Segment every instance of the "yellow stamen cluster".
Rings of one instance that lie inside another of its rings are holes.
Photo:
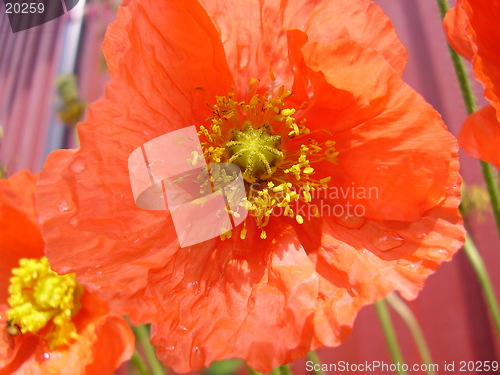
[[[263,95],[257,94],[256,80],[252,80],[248,93],[249,101],[236,101],[234,92],[226,96],[216,98],[216,103],[213,107],[213,116],[209,118],[211,123],[208,127],[200,126],[199,134],[205,158],[210,163],[232,163],[239,166],[245,181],[247,199],[244,205],[255,218],[257,226],[261,229],[261,239],[268,238],[264,228],[269,222],[271,215],[279,209],[283,215],[293,218],[300,224],[304,223],[304,217],[296,213],[298,204],[311,204],[313,192],[327,187],[331,177],[315,179],[314,163],[325,160],[335,163],[338,153],[335,149],[335,142],[331,141],[320,143],[312,138],[312,133],[305,125],[305,119],[298,124],[295,117],[296,108],[287,108],[286,99],[292,93],[281,87],[275,97],[267,92]],[[247,230],[246,224],[239,235],[243,240],[246,236]],[[317,217],[319,213],[313,209],[312,211]]]
[[[20,260],[20,266],[12,270],[13,275],[10,279],[9,294],[8,302],[11,308],[6,312],[11,325],[18,326],[22,334],[29,332],[36,334],[43,330],[44,338],[51,350],[68,344],[78,337],[72,318],[80,308],[79,299],[83,292],[83,287],[77,283],[74,273],[61,276],[51,270],[46,257],[39,259],[30,259],[24,258]]]

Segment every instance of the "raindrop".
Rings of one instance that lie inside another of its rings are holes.
[[[196,368],[200,368],[204,366],[204,349],[197,346],[194,346],[192,350],[191,361],[191,365]]]
[[[380,251],[388,251],[399,247],[403,245],[404,243],[404,239],[400,237],[396,234],[395,233],[385,232],[386,233],[381,233],[381,236],[375,239],[373,243]]]
[[[239,47],[239,57],[238,61],[239,65],[239,69],[241,70],[247,67],[250,61],[250,50],[249,46],[243,46],[245,45]]]
[[[416,234],[416,238],[420,240],[421,239],[425,238],[428,234],[427,232],[422,232],[424,233],[421,233],[417,235]]]
[[[169,346],[165,347],[165,350],[168,351],[173,351],[175,350],[175,346],[171,345],[173,346]]]
[[[422,260],[415,262],[413,262],[407,259],[401,259],[397,261],[396,264],[401,267],[404,267],[413,271],[421,267],[423,262]]]
[[[76,226],[78,224],[79,220],[77,216],[78,215],[76,215],[72,216],[69,220],[69,224],[73,226]]]
[[[70,168],[71,172],[78,174],[82,173],[86,168],[86,163],[85,159],[81,158],[77,158],[73,163],[72,162],[69,168]]]
[[[178,327],[178,331],[180,331],[182,333],[187,333],[188,331],[188,330],[184,325],[183,327],[182,325]]]
[[[61,212],[66,212],[70,211],[70,209],[67,203],[65,202],[61,203],[58,207],[60,211]]]
[[[50,354],[48,353],[43,353],[42,358],[46,360],[50,359]]]
[[[199,287],[198,282],[194,281],[196,282],[190,282],[186,284],[186,289],[190,290],[199,289]]]
[[[348,287],[347,291],[352,297],[356,297],[359,296],[359,288],[356,286],[350,286],[352,287]]]
[[[335,221],[340,225],[347,228],[352,229],[359,229],[365,224],[366,220],[365,218],[361,216],[345,214],[345,215],[341,216],[337,216],[335,217]]]
[[[446,250],[442,249],[432,249],[428,251],[427,255],[431,258],[439,260],[447,259],[449,254],[448,253]]]

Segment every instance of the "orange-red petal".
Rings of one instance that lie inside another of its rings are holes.
[[[458,174],[458,160],[454,159],[449,179],[449,194],[443,202],[430,210],[418,221],[396,221],[366,220],[357,228],[350,227],[334,216],[328,216],[302,225],[280,222],[269,235],[270,247],[256,246],[242,257],[234,256],[234,250],[246,247],[248,243],[236,238],[217,244],[205,245],[179,251],[175,259],[164,269],[151,273],[151,282],[157,297],[161,318],[153,324],[153,342],[157,347],[157,354],[166,364],[182,372],[208,365],[211,361],[234,357],[243,357],[253,369],[266,373],[276,366],[294,360],[319,347],[338,345],[345,339],[360,308],[377,300],[393,290],[398,290],[406,298],[415,298],[427,277],[435,272],[440,263],[450,260],[463,243],[464,231],[458,207],[460,202],[460,178]]]
[[[113,82],[107,86],[105,98],[90,107],[86,122],[78,126],[82,149],[75,152],[60,151],[48,160],[47,165],[67,163],[63,175],[69,181],[58,194],[51,183],[60,178],[59,172],[51,173],[51,168],[46,168],[40,187],[43,198],[40,207],[42,223],[51,228],[47,235],[47,254],[58,271],[65,272],[73,268],[77,270],[83,265],[77,261],[60,262],[52,249],[70,246],[75,236],[83,245],[80,254],[91,252],[98,265],[102,264],[105,269],[94,268],[89,275],[97,276],[104,272],[115,274],[117,285],[110,290],[109,301],[120,300],[111,297],[134,293],[146,284],[147,273],[142,273],[140,277],[134,278],[134,272],[124,272],[119,265],[126,265],[133,271],[147,264],[154,269],[168,253],[151,252],[144,242],[149,242],[152,247],[167,246],[171,239],[158,233],[168,233],[171,222],[163,212],[145,212],[136,207],[130,188],[127,159],[131,152],[148,140],[174,129],[202,123],[211,112],[206,102],[213,101],[216,95],[226,95],[231,89],[231,78],[220,39],[208,16],[196,1],[143,2],[128,2],[120,8],[115,22],[109,28],[104,46]],[[128,255],[111,265],[104,261],[109,253],[108,245],[128,251]],[[144,313],[149,312],[149,306],[144,303]],[[103,176],[96,179],[96,173]]]
[[[153,339],[159,357],[176,371],[196,370],[219,358],[242,357],[256,370],[266,372],[322,345],[335,345],[345,338],[360,307],[397,288],[408,298],[414,297],[425,279],[442,260],[448,260],[461,244],[463,234],[458,207],[457,147],[436,112],[399,80],[407,57],[387,18],[370,0],[302,1],[281,2],[279,7],[251,1],[223,10],[224,3],[206,2],[207,13],[195,2],[141,0],[126,2],[108,33],[105,47],[113,78],[104,99],[90,107],[88,121],[80,126],[81,150],[51,153],[39,180],[38,206],[49,258],[59,272],[77,272],[80,282],[110,299],[113,310],[129,314],[134,322],[153,321]],[[222,62],[234,76],[236,98],[244,94],[251,76],[268,83],[270,73],[276,73],[277,84],[298,89],[289,99],[299,110],[317,136],[337,141],[340,164],[318,164],[318,174],[332,175],[332,186],[378,187],[382,197],[360,201],[369,211],[361,228],[344,227],[331,217],[302,226],[287,219],[273,217],[267,229],[267,240],[261,240],[254,222],[249,219],[247,238],[216,239],[180,250],[168,212],[148,212],[136,208],[131,192],[126,160],[132,151],[146,141],[176,128],[204,122],[206,103],[214,103],[216,94],[229,94],[226,71],[217,83],[210,69],[225,52],[229,63]],[[177,42],[195,40],[197,35],[214,47],[208,58]],[[376,249],[386,231],[403,239],[398,249]],[[191,82],[204,82],[198,96],[193,95]],[[166,66],[179,71],[179,82],[165,72]],[[167,18],[177,25],[176,32],[160,23]],[[152,78],[158,75],[169,83],[166,89]],[[162,53],[172,49],[172,57]]]
[[[474,74],[477,80],[482,83],[485,90],[484,94],[499,114],[500,112],[500,29],[497,22],[500,17],[500,0],[479,0],[472,1],[464,0],[463,5],[469,20],[468,32],[472,43],[474,55],[472,59]]]
[[[14,175],[8,179],[0,179],[0,291],[0,304],[5,304],[8,296],[8,286],[12,268],[17,267],[20,258],[27,257],[33,257],[38,258],[43,256],[44,246],[34,209],[35,189],[35,177],[25,170]]]
[[[311,40],[322,42],[344,39],[354,41],[379,52],[384,56],[394,69],[401,73],[406,65],[407,55],[389,19],[378,6],[370,1],[362,0],[311,1],[307,0],[290,0],[278,2],[263,2],[256,0],[243,1],[236,4],[230,0],[217,1],[201,0],[202,3],[216,26],[222,40],[230,68],[233,73],[237,87],[245,88],[251,78],[259,78],[266,87],[270,82],[270,72],[274,73],[279,84],[290,84],[292,73],[289,62],[283,57],[287,55],[287,32],[296,29],[304,31]]]
[[[455,158],[456,141],[446,129],[439,114],[419,95],[400,80],[399,76],[379,53],[365,48],[352,41],[340,41],[331,44],[307,43],[301,49],[312,87],[309,104],[300,115],[307,120],[308,126],[315,131],[325,129],[331,134],[327,137],[336,142],[336,148],[339,153],[337,164],[325,163],[315,167],[319,172],[332,177],[332,186],[341,191],[337,203],[345,204],[348,199],[353,205],[359,204],[366,208],[366,217],[384,220],[415,220],[446,197],[451,168]],[[365,191],[365,197],[351,196],[354,189]],[[349,199],[343,198],[341,194],[347,194]]]
[[[474,77],[484,86],[484,96],[495,110],[496,114],[489,108],[485,108],[478,113],[474,114],[467,119],[459,136],[460,144],[468,154],[499,166],[499,158],[496,151],[500,145],[500,125],[498,121],[500,116],[500,29],[497,25],[500,18],[500,1],[496,0],[489,1],[485,0],[472,1],[468,0],[458,0],[455,7],[449,11],[445,18],[444,23],[448,38],[453,47],[461,54],[472,62]]]
[[[463,0],[458,0],[456,6],[450,9],[446,14],[444,18],[444,26],[449,42],[456,51],[462,56],[468,60],[472,60],[474,53],[471,38],[468,34],[469,22],[467,14],[463,6]]]
[[[471,156],[493,164],[500,169],[500,153],[498,148],[500,144],[500,124],[497,117],[495,109],[491,106],[486,106],[468,117],[464,123],[458,137],[459,144],[464,151]]]
[[[17,267],[21,258],[41,258],[44,254],[44,243],[42,239],[35,211],[35,190],[36,176],[24,171],[18,173],[7,179],[0,179],[0,243],[2,250],[0,269],[0,328],[4,336],[0,341],[0,374],[59,374],[63,375],[98,374],[110,374],[123,362],[130,358],[134,349],[134,341],[133,334],[125,320],[117,316],[110,315],[107,304],[96,295],[85,292],[80,301],[81,307],[74,319],[79,337],[71,345],[51,351],[41,337],[30,333],[24,333],[12,338],[4,330],[7,323],[7,301],[9,282],[12,272],[12,268]]]
[[[16,375],[26,374],[35,375],[51,374],[70,375],[103,375],[113,373],[119,365],[130,358],[134,349],[134,336],[125,320],[120,317],[107,314],[107,305],[96,296],[85,294],[82,298],[82,307],[75,319],[78,335],[78,339],[68,346],[55,350],[50,351],[40,338],[32,334],[23,334],[15,338],[15,347],[10,347],[5,341],[1,340],[0,345],[0,374],[5,375],[9,374]],[[0,324],[5,326],[5,320],[1,319]]]

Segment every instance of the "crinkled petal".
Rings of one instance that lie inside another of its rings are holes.
[[[19,258],[41,258],[44,254],[44,246],[35,211],[35,184],[37,176],[24,171],[14,175],[8,179],[0,179],[0,241],[2,249],[2,255],[0,279],[0,291],[2,298],[0,305],[0,325],[3,337],[0,341],[0,374],[22,374],[26,375],[51,374],[71,375],[84,374],[110,374],[123,362],[130,358],[134,347],[133,334],[125,320],[117,316],[109,315],[108,305],[96,296],[85,292],[80,300],[81,307],[74,319],[80,337],[69,346],[50,351],[45,343],[36,335],[29,333],[20,334],[15,337],[9,336],[4,329],[7,323],[7,314],[8,306],[4,304],[8,294],[9,281],[13,268],[19,266]]]
[[[500,169],[500,154],[499,150],[500,140],[500,124],[497,117],[495,109],[491,106],[486,106],[468,117],[464,123],[458,137],[459,144],[464,151],[471,156],[493,164]]]
[[[25,375],[57,374],[64,375],[104,375],[111,374],[125,361],[129,360],[134,350],[134,336],[126,321],[120,317],[107,314],[106,304],[95,296],[85,294],[81,300],[83,307],[75,318],[79,338],[66,347],[51,351],[42,342],[36,335],[26,334],[15,337],[15,348],[11,348],[3,340],[0,344],[0,374]],[[1,363],[6,352],[10,355],[8,363]],[[2,321],[2,325],[6,323]]]
[[[443,202],[430,210],[418,221],[396,221],[364,220],[360,217],[354,224],[344,216],[325,215],[322,219],[323,225],[319,230],[322,234],[321,243],[309,234],[315,232],[320,224],[313,222],[306,226],[295,225],[299,237],[309,256],[314,262],[320,280],[318,306],[314,319],[314,340],[311,348],[339,345],[351,329],[356,314],[363,306],[374,302],[396,289],[407,299],[414,299],[423,286],[425,279],[436,271],[437,267],[443,262],[451,260],[453,255],[461,248],[464,238],[464,228],[459,210],[461,178],[458,174],[458,162],[455,158],[449,182],[449,193]]]
[[[231,71],[235,72],[235,82],[242,90],[248,85],[250,78],[257,78],[267,85],[270,81],[270,72],[274,73],[279,84],[289,83],[293,73],[287,59],[282,58],[287,54],[287,31],[297,29],[304,31],[312,41],[324,42],[339,39],[349,39],[380,52],[394,68],[401,74],[406,64],[407,58],[406,52],[388,18],[375,3],[365,0],[318,0],[312,1],[306,0],[268,1],[252,0],[241,2],[237,6],[230,0],[217,1],[201,0],[220,33]]]
[[[228,95],[230,79],[223,75],[209,93],[204,85],[193,97],[186,70],[196,78],[212,73],[177,65],[181,75],[163,91],[151,78],[164,70],[158,57],[172,63],[185,62],[183,45],[172,58],[159,52],[154,39],[167,34],[159,46],[192,37],[217,34],[206,13],[192,1],[186,7],[177,1],[159,3],[147,0],[125,3],[107,37],[107,52],[113,79],[104,99],[91,107],[87,123],[80,125],[81,147],[80,151],[58,151],[50,155],[39,182],[38,207],[49,259],[59,272],[77,272],[80,282],[111,300],[113,311],[130,314],[133,322],[151,321],[153,341],[159,357],[178,372],[199,369],[218,359],[241,356],[255,369],[264,372],[300,357],[321,345],[337,345],[349,332],[358,308],[395,289],[413,298],[426,276],[459,248],[463,236],[458,209],[456,146],[436,112],[399,80],[407,57],[387,19],[371,1],[337,1],[262,3],[241,3],[241,9],[207,3],[208,12],[223,40],[210,60],[192,53],[210,66],[225,52],[240,95],[254,76],[268,83],[270,73],[276,73],[277,82],[295,90],[288,100],[318,136],[338,142],[339,164],[315,164],[318,175],[331,175],[335,186],[377,187],[382,199],[356,199],[367,207],[366,223],[354,233],[332,219],[314,221],[317,226],[309,232],[292,220],[274,217],[266,228],[267,240],[261,240],[254,221],[248,220],[247,238],[241,241],[238,228],[225,242],[218,238],[191,247],[179,248],[169,213],[143,211],[136,206],[131,193],[126,160],[131,152],[145,141],[179,127],[202,123],[210,110],[205,103],[214,103],[217,94]],[[393,254],[373,247],[381,239],[372,235],[390,231],[402,236],[403,244]],[[158,21],[169,17],[189,20],[175,31]],[[397,254],[407,260],[408,273],[395,264]],[[429,251],[438,247],[439,261],[425,261]],[[410,238],[428,233],[428,243]]]
[[[37,222],[34,210],[35,186],[35,177],[25,170],[14,175],[8,179],[0,179],[0,287],[0,304],[6,303],[8,290],[9,280],[12,275],[11,270],[19,265],[19,258],[28,257],[34,257],[38,258],[42,256],[44,247],[39,226]]]
[[[427,277],[435,272],[442,262],[449,261],[463,244],[464,231],[458,207],[460,202],[460,178],[458,174],[458,162],[455,157],[449,182],[449,194],[441,204],[431,209],[418,221],[365,221],[361,227],[352,228],[336,217],[330,216],[302,225],[294,224],[299,242],[289,227],[285,224],[272,235],[270,248],[256,247],[243,257],[235,257],[232,250],[246,244],[239,239],[223,242],[216,246],[195,248],[180,252],[166,270],[153,273],[150,281],[155,287],[161,317],[153,327],[153,342],[157,347],[157,354],[167,365],[181,372],[203,367],[215,360],[234,357],[244,358],[252,368],[266,373],[276,366],[294,360],[319,347],[339,345],[350,332],[357,313],[364,305],[370,304],[396,289],[406,298],[415,298]]]
[[[313,88],[310,103],[301,114],[310,128],[324,133],[324,137],[336,142],[335,149],[339,152],[337,164],[325,163],[315,166],[318,172],[332,177],[331,185],[335,187],[337,203],[345,204],[348,200],[354,205],[359,204],[366,208],[366,217],[387,220],[414,220],[443,200],[447,192],[451,164],[454,160],[455,139],[447,130],[438,113],[419,95],[399,79],[398,75],[379,53],[365,48],[351,41],[341,41],[327,45],[320,43],[307,43],[301,48],[308,76]]]
[[[45,374],[78,375],[103,375],[113,373],[120,364],[130,359],[134,348],[134,336],[126,321],[120,317],[108,314],[107,304],[94,295],[85,292],[80,301],[82,307],[74,319],[78,334],[78,339],[68,346],[51,351],[39,337],[30,333],[21,334],[15,337],[10,337],[3,331],[3,337],[0,341],[0,374],[38,375]],[[6,312],[8,308],[5,304],[0,307],[0,326],[5,327],[7,319]]]
[[[118,127],[123,133],[124,127],[136,132],[142,132],[145,140],[165,132],[172,128],[179,128],[198,123],[206,118],[210,112],[205,103],[218,95],[225,95],[230,90],[232,81],[219,36],[205,11],[196,0],[171,1],[144,0],[146,1],[128,1],[119,9],[116,20],[108,28],[103,48],[113,84],[108,89],[107,97],[112,99],[115,111],[122,114],[122,118],[103,127],[111,133]],[[87,127],[92,127],[93,117],[91,116]]]
[[[137,314],[131,314],[136,321],[147,322],[155,307],[145,294],[148,274],[145,270],[158,268],[179,248],[171,220],[165,212],[146,211],[138,209],[133,200],[129,185],[115,191],[124,191],[120,195],[127,194],[128,200],[122,198],[125,203],[117,207],[106,202],[109,212],[103,212],[101,217],[97,217],[99,210],[93,211],[94,205],[87,203],[113,196],[113,188],[100,190],[96,187],[86,190],[80,176],[72,174],[71,168],[76,151],[61,150],[51,154],[48,158],[44,169],[38,182],[38,192],[37,209],[39,210],[42,229],[45,229],[46,254],[53,268],[60,273],[77,272],[80,281],[88,288],[99,292],[116,312],[124,314],[131,303],[137,307]],[[62,176],[68,184],[58,184],[58,189],[54,188]],[[94,183],[90,177],[88,183]],[[68,248],[72,251],[60,251]],[[124,172],[126,179],[129,172]]]
[[[456,6],[450,9],[445,16],[444,21],[444,26],[449,42],[456,51],[462,56],[468,60],[472,60],[474,52],[470,37],[468,34],[469,22],[466,11],[463,6],[463,0],[458,0]]]
[[[128,159],[130,153],[144,143],[173,129],[203,123],[210,113],[207,102],[230,91],[231,79],[220,40],[204,9],[194,1],[144,1],[128,3],[120,9],[117,19],[108,29],[104,50],[108,60],[113,81],[107,88],[105,98],[89,107],[88,122],[78,125],[82,148],[77,151],[61,151],[52,155],[48,160],[40,181],[39,210],[48,245],[47,254],[56,270],[64,273],[86,269],[81,279],[91,288],[99,284],[88,280],[105,272],[116,284],[108,290],[100,291],[111,301],[122,301],[122,295],[132,295],[145,286],[147,273],[140,272],[147,262],[151,268],[159,267],[162,258],[169,255],[168,251],[158,252],[152,248],[167,247],[173,241],[171,221],[164,212],[150,212],[139,209],[135,204],[130,186]],[[77,257],[53,250],[74,245],[74,238],[78,238],[81,245],[76,251]],[[116,261],[111,264],[105,261],[111,252],[109,246],[118,254]],[[55,183],[63,176],[65,184]],[[150,306],[146,303],[143,309],[146,313]],[[88,271],[90,264],[104,267],[93,267]],[[93,254],[91,258],[83,254]]]
[[[472,60],[474,74],[477,80],[482,83],[485,90],[484,94],[491,104],[497,110],[497,117],[500,117],[500,52],[500,29],[497,22],[500,18],[500,0],[477,0],[475,1],[464,1],[464,6],[468,14],[470,24],[468,30],[473,44],[474,56]]]
[[[271,244],[267,246],[257,246],[240,258],[233,255],[233,248],[247,247],[248,243],[238,238],[222,242],[217,247],[199,246],[195,248],[181,250],[166,269],[152,274],[151,282],[159,299],[157,303],[163,307],[154,325],[153,344],[157,345],[157,353],[160,359],[177,371],[183,372],[209,365],[212,361],[235,357],[244,358],[252,368],[264,372],[296,358],[292,353],[299,351],[304,354],[310,346],[304,339],[308,332],[312,333],[312,319],[316,306],[319,282],[314,265],[304,251],[289,225],[282,225],[281,229],[274,227],[274,233],[269,232]]]
[[[460,145],[464,148],[464,151],[470,155],[492,163],[499,169],[500,161],[497,150],[500,145],[500,79],[500,33],[497,22],[500,17],[500,1],[496,0],[490,1],[481,0],[477,1],[458,0],[455,7],[448,12],[444,21],[445,29],[451,44],[458,52],[471,61],[475,78],[483,85],[485,98],[489,101],[492,107],[487,107],[472,115],[466,120],[459,136]]]

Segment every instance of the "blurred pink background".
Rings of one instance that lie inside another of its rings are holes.
[[[78,13],[73,11],[61,18],[36,28],[15,34],[11,32],[4,12],[0,12],[0,122],[5,134],[0,147],[0,162],[7,165],[9,174],[27,168],[33,171],[39,171],[49,150],[76,146],[73,131],[63,126],[55,117],[56,75],[76,71],[82,98],[89,103],[100,97],[108,77],[103,68],[102,54],[100,49],[106,26],[115,17],[110,5],[102,3],[90,3]],[[435,275],[431,277],[418,299],[408,303],[420,322],[431,350],[434,363],[495,360],[500,358],[500,349],[475,276],[464,253],[460,252],[451,263],[443,265]],[[409,61],[404,79],[427,99],[441,114],[452,133],[457,134],[466,115],[457,82],[448,52],[436,2],[428,0],[376,0],[391,19],[409,53]],[[361,311],[351,335],[341,347],[322,349],[319,353],[324,364],[342,361],[361,364],[365,361],[391,361],[375,310],[372,306]],[[484,222],[471,222],[470,228],[489,270],[493,283],[500,299],[500,244],[492,217],[488,212]],[[422,363],[408,329],[398,316],[392,313],[406,364]],[[467,184],[483,184],[478,162],[461,154],[462,175]],[[294,363],[293,370],[297,373],[305,373],[305,359]],[[68,48],[77,53],[74,66],[64,58]],[[72,43],[71,34],[75,32],[75,24],[81,24],[80,34]],[[483,89],[475,84],[476,93],[480,96]]]

